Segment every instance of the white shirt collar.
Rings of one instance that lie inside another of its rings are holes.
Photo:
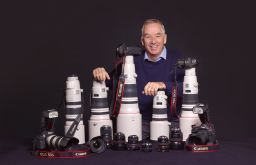
[[[151,60],[148,55],[146,51],[144,55],[144,60],[146,60],[147,58],[148,61],[155,62],[159,61],[161,58],[165,60],[166,60],[167,52],[165,46],[161,53],[156,59],[155,61]]]

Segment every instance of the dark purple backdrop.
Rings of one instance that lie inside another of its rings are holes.
[[[140,45],[140,29],[144,20],[148,18],[158,18],[164,22],[168,36],[168,42],[167,47],[174,47],[186,56],[192,56],[199,59],[200,65],[197,69],[201,102],[209,104],[211,112],[211,118],[216,127],[218,139],[242,139],[256,136],[254,117],[256,113],[254,105],[255,79],[253,72],[255,64],[254,58],[255,54],[254,48],[255,40],[255,14],[253,5],[245,2],[187,1],[170,1],[162,0],[154,1],[150,0],[130,1],[58,1],[54,0],[46,1],[29,1],[8,1],[1,4],[1,37],[2,42],[0,52],[1,56],[0,69],[1,112],[0,119],[0,139],[30,139],[39,133],[41,111],[50,108],[54,108],[59,104],[62,97],[66,77],[73,73],[78,75],[86,94],[86,104],[88,112],[89,92],[92,82],[91,70],[97,66],[103,66],[110,70],[113,66],[115,46],[124,42],[131,45]]]

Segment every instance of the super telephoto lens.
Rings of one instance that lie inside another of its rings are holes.
[[[103,125],[100,129],[100,132],[101,136],[106,143],[108,149],[109,148],[111,147],[112,139],[112,128],[111,127],[107,125]]]
[[[128,138],[127,149],[130,151],[139,150],[140,149],[139,144],[139,140],[137,139],[139,139],[137,135],[130,135]]]
[[[114,134],[114,136],[112,144],[112,149],[115,150],[126,150],[125,136],[122,132],[118,132]]]
[[[161,152],[169,152],[170,147],[169,144],[170,144],[169,141],[168,137],[164,136],[160,136],[158,139],[158,151]]]

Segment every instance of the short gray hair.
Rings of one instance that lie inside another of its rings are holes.
[[[163,22],[157,19],[148,19],[146,20],[145,20],[142,26],[141,31],[141,35],[143,36],[145,25],[153,23],[157,23],[161,25],[163,32],[164,34],[165,32],[165,28],[163,23],[161,23]]]

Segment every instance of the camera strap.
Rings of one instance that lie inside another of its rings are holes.
[[[175,65],[173,69],[174,69],[174,81],[172,87],[171,95],[170,104],[170,110],[171,120],[174,121],[178,121],[180,117],[179,116],[177,113],[177,105],[178,93],[178,89],[177,74],[177,66]]]
[[[73,121],[66,134],[64,135],[68,137],[73,137],[78,126],[80,121],[81,121],[82,115],[83,114],[78,114],[77,116]]]
[[[54,151],[40,150],[36,150],[32,152],[32,155],[39,158],[84,158],[90,153],[90,149],[89,148],[87,149],[79,150],[75,150],[59,151]]]
[[[178,86],[176,81],[173,83],[172,90],[170,104],[170,111],[171,119],[174,120],[179,119],[179,115],[177,115],[177,110],[176,112],[177,106],[177,98]]]
[[[118,116],[121,105],[121,101],[123,96],[125,83],[125,79],[123,73],[122,76],[121,74],[118,82],[118,86],[116,90],[116,92],[113,111],[112,113],[112,117],[116,117]]]
[[[202,145],[192,144],[188,144],[187,143],[186,148],[188,151],[197,152],[215,152],[219,150],[219,144],[218,142],[215,144]]]
[[[118,80],[117,87],[118,88],[112,88],[117,91],[113,91],[115,92],[115,99],[113,104],[113,108],[112,112],[111,117],[115,117],[114,118],[118,116],[120,110],[122,97],[123,97],[125,82],[124,68],[124,64],[125,58],[121,58],[118,62],[118,64],[116,66],[116,73],[117,71],[117,66],[121,64],[122,64],[121,73]]]

